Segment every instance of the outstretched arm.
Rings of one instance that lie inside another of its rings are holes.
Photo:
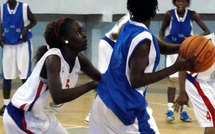
[[[133,88],[137,88],[151,84],[160,80],[178,71],[190,69],[191,65],[193,59],[186,60],[179,56],[176,62],[171,66],[163,69],[156,72],[150,73],[145,72],[145,70],[148,64],[148,62],[149,56],[148,58],[151,43],[152,42],[148,40],[144,40],[141,44],[137,46],[137,47],[134,51],[132,56],[130,59],[130,64],[129,62],[130,68],[130,81]]]
[[[94,80],[99,81],[100,81],[101,77],[101,73],[95,68],[86,56],[85,56],[81,53],[79,53],[78,56],[80,62],[81,68],[81,70],[91,78]]]
[[[79,86],[67,89],[62,89],[62,85],[60,75],[61,64],[60,59],[57,55],[51,55],[47,57],[45,63],[47,75],[48,85],[51,96],[55,104],[59,104],[71,101],[79,97],[84,94],[93,89],[95,89],[98,84],[98,82],[96,81],[92,81]]]

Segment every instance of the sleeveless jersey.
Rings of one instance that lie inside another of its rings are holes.
[[[8,4],[7,3],[3,4],[2,8],[1,9],[1,16],[2,24],[4,29],[4,33],[3,33],[5,44],[14,45],[18,44],[23,42],[20,36],[21,36],[22,29],[30,23],[27,16],[27,9],[28,5],[25,3],[17,2],[15,9],[13,11],[11,10],[10,9]],[[31,32],[29,32],[28,34],[28,38],[29,40],[32,36]]]
[[[198,79],[204,80],[208,81],[215,80],[215,64],[213,64],[209,69],[203,72],[197,73],[192,73],[192,76],[196,77]],[[212,39],[211,40],[215,47],[215,34],[213,33],[211,34],[210,34],[204,37],[210,38],[208,39]]]
[[[193,28],[191,18],[191,11],[187,9],[186,10],[183,18],[179,18],[178,13],[177,15],[177,11],[176,9],[172,9],[171,11],[172,15],[170,23],[168,28],[166,29],[165,34],[165,39],[168,43],[181,44],[184,40],[185,38],[190,36],[193,35],[192,26]]]
[[[108,68],[106,72],[102,75],[102,79],[96,89],[97,92],[102,100],[108,108],[110,108],[113,112],[125,125],[129,125],[134,123],[136,117],[140,117],[143,112],[147,107],[147,103],[144,96],[147,86],[142,87],[137,89],[132,88],[130,81],[129,75],[130,69],[129,65],[130,59],[133,53],[137,47],[142,41],[147,40],[151,40],[151,45],[148,60],[148,64],[144,72],[154,72],[159,62],[160,56],[159,48],[156,39],[146,27],[144,24],[136,22],[129,20],[125,25],[122,30],[118,38],[112,54],[111,60]]]
[[[45,118],[44,116],[45,112],[46,114],[50,112],[55,113],[60,109],[57,109],[63,105],[55,105],[52,100],[47,84],[47,80],[41,78],[40,75],[42,68],[47,57],[51,55],[56,55],[60,57],[61,64],[60,77],[62,85],[62,89],[65,89],[75,87],[80,69],[80,65],[77,57],[73,68],[71,72],[69,72],[70,70],[69,64],[66,62],[62,55],[60,50],[56,48],[51,48],[53,49],[48,50],[38,62],[33,71],[31,75],[25,83],[20,87],[18,89],[14,95],[11,102],[17,108],[21,109],[25,111],[33,111],[33,113],[40,116]]]

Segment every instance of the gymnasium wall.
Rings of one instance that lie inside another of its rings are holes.
[[[93,63],[97,67],[98,53],[98,45],[99,41],[104,35],[107,31],[111,29],[118,19],[123,16],[126,12],[126,0],[30,0],[32,1],[26,0],[20,0],[20,1],[28,3],[38,22],[36,26],[32,30],[33,36],[32,40],[33,44],[33,54],[39,46],[47,44],[44,39],[43,34],[47,23],[58,18],[63,17],[73,17],[77,19],[83,23],[85,27],[87,33],[88,39],[88,49],[84,52]],[[202,18],[211,31],[215,31],[215,12],[214,8],[215,2],[214,0],[191,0],[191,4],[190,9],[195,11],[199,13]],[[168,10],[175,7],[172,4],[172,0],[158,0],[159,4],[159,8],[158,13],[152,21],[150,29],[157,36],[161,26],[164,13]],[[194,34],[201,34],[202,32],[200,28],[194,23]],[[161,56],[161,60],[158,69],[164,68],[164,56]],[[0,3],[1,4],[7,1],[5,0],[1,0]]]

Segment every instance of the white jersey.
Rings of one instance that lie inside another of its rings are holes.
[[[51,48],[53,49],[48,50],[44,55],[39,61],[35,67],[33,71],[31,76],[28,79],[17,91],[14,95],[12,99],[12,104],[16,107],[25,111],[33,111],[34,114],[38,114],[41,118],[46,113],[55,112],[56,109],[53,109],[55,106],[52,100],[47,84],[47,80],[41,78],[40,75],[42,68],[47,57],[51,55],[57,55],[59,56],[61,60],[61,64],[60,77],[62,85],[62,89],[71,88],[75,86],[78,78],[78,74],[80,70],[80,66],[78,58],[76,58],[75,64],[72,70],[72,72],[69,72],[70,68],[68,64],[63,57],[60,50],[56,48]]]
[[[199,73],[188,73],[186,77],[186,91],[193,105],[195,115],[198,122],[201,127],[214,127],[215,125],[215,89],[214,91],[215,85],[215,79],[214,75],[215,69],[215,64],[213,64],[209,69],[203,72]],[[215,37],[214,32],[206,37],[211,39],[215,47]]]
[[[214,80],[215,78],[215,64],[213,64],[209,69],[203,72],[199,73],[198,74],[197,79],[206,80]],[[210,38],[212,42],[214,45],[215,47],[215,34],[214,33],[210,34],[204,37]]]

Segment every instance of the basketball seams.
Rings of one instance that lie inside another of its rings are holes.
[[[180,54],[183,58],[188,59],[192,58],[193,60],[193,66],[191,70],[188,71],[195,72],[202,72],[206,70],[212,66],[215,60],[215,48],[213,44],[210,40],[203,36],[199,35],[195,35],[190,37],[189,37],[184,40],[181,45],[179,51],[179,56]]]
[[[196,40],[194,39],[198,37],[196,36],[193,38],[192,39],[188,44],[189,45],[185,45],[187,46],[185,50],[186,50],[184,54],[182,56],[185,58],[184,56],[187,56],[188,54],[188,52],[190,45],[192,42],[192,41]]]
[[[207,41],[201,49],[196,56],[195,60],[193,61],[196,62],[196,60],[200,54],[202,54],[203,51],[206,47],[209,41],[209,38]]]

